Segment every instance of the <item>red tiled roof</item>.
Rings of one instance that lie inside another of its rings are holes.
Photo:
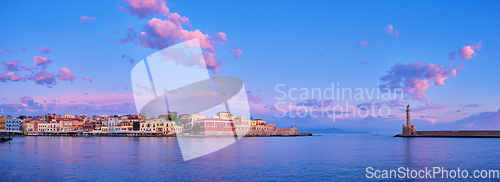
[[[203,118],[205,119],[200,119],[193,122],[206,120],[215,121],[226,121],[224,122],[229,121],[234,121],[232,120],[223,119],[213,118]]]

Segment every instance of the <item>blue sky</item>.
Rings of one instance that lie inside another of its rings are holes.
[[[414,114],[429,119],[414,119],[421,127],[436,128],[439,123],[461,120],[483,113],[500,109],[499,101],[497,97],[499,73],[496,69],[500,66],[498,54],[500,38],[498,1],[380,1],[312,1],[167,1],[168,11],[188,18],[191,26],[183,25],[182,29],[189,31],[197,30],[214,38],[221,31],[228,37],[222,45],[213,43],[215,57],[221,64],[219,71],[210,75],[225,75],[239,77],[244,81],[249,93],[261,99],[251,100],[252,116],[265,119],[286,126],[291,118],[275,118],[275,110],[268,111],[267,105],[275,105],[280,94],[274,89],[277,84],[285,84],[287,88],[330,88],[332,81],[348,88],[377,88],[377,83],[383,84],[382,78],[397,64],[407,65],[420,62],[441,66],[447,70],[457,70],[456,78],[448,74],[443,86],[433,85],[426,89],[424,94],[429,103],[408,96],[400,105],[391,105],[395,118],[380,117],[374,124],[388,122],[398,131],[403,119],[401,110],[407,103],[420,110]],[[70,70],[76,79],[58,79],[55,85],[40,84],[25,78],[16,81],[8,80],[0,83],[4,89],[0,90],[2,107],[12,107],[8,104],[20,103],[25,109],[15,110],[2,110],[2,115],[41,114],[48,112],[69,112],[73,114],[101,114],[118,112],[133,113],[135,109],[129,105],[134,103],[131,88],[130,71],[136,63],[158,50],[131,43],[118,43],[114,41],[127,38],[127,26],[133,27],[136,32],[145,31],[147,22],[154,18],[170,20],[151,7],[140,10],[155,14],[142,18],[121,9],[136,10],[132,1],[47,1],[2,1],[0,14],[3,18],[0,34],[1,46],[0,62],[4,64],[19,58],[18,66],[32,67],[34,56],[42,56],[54,60],[44,67],[32,68],[33,72],[42,69],[57,75],[62,67]],[[364,129],[359,125],[367,118],[354,118],[332,122],[327,118],[297,118],[293,121],[302,128],[329,127],[341,127],[353,129]],[[468,59],[461,59],[457,53],[455,61],[448,60],[451,53],[478,43],[482,49],[474,49],[475,55]],[[480,122],[492,122],[487,124],[457,125],[453,127],[488,129],[500,127],[493,113],[493,118],[483,118]],[[234,47],[243,51],[237,59],[230,50]],[[14,73],[24,76],[35,73],[20,70]],[[48,54],[36,51],[44,47],[52,48]],[[89,110],[73,109],[72,105],[85,106]],[[83,16],[96,18],[89,21],[79,22]],[[372,100],[351,101],[355,106]],[[90,106],[109,106],[110,109],[97,109]],[[391,35],[387,31],[388,25],[392,25],[394,29]],[[135,60],[131,64],[122,54]],[[85,81],[82,77],[89,77],[93,82]],[[4,67],[3,74],[12,73]],[[301,101],[287,101],[295,105]],[[53,99],[58,104],[49,106]],[[30,107],[30,103],[35,105],[43,107]],[[370,46],[361,46],[364,41]],[[385,131],[384,127],[375,130]],[[334,104],[345,104],[341,101]],[[456,69],[463,65],[463,69]]]

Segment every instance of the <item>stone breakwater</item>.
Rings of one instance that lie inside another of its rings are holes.
[[[446,137],[467,138],[500,138],[500,130],[459,130],[457,131],[414,131],[413,135],[406,135],[400,134],[394,136],[396,137]]]

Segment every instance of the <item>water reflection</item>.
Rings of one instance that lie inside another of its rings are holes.
[[[174,180],[199,181],[255,180],[260,181],[269,180],[273,181],[296,180],[304,181],[309,180],[365,180],[365,169],[370,166],[379,169],[396,169],[400,167],[408,167],[416,169],[431,167],[458,168],[471,170],[480,169],[498,169],[496,161],[500,158],[498,141],[494,139],[409,138],[394,138],[390,136],[355,135],[324,135],[320,137],[252,138],[244,138],[210,154],[185,162],[176,138],[91,137],[15,137],[13,141],[0,144],[0,159],[2,167],[0,169],[1,181],[41,181],[96,180],[115,181],[122,180],[135,181],[139,180],[156,181]],[[200,143],[217,145],[225,142],[220,138],[209,138]],[[200,141],[192,140],[194,146]]]

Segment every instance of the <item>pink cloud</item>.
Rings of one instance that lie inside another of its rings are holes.
[[[22,69],[26,71],[30,71],[33,69],[30,67],[21,66]]]
[[[119,7],[123,12],[130,13],[130,14],[135,15],[142,19],[143,18],[150,17],[156,15],[160,15],[167,16],[169,13],[169,9],[170,8],[166,7],[166,2],[163,0],[124,0],[127,5],[126,9],[120,6]]]
[[[8,78],[8,76],[4,74],[1,74],[0,72],[0,81],[2,82],[6,82]]]
[[[41,56],[37,56],[35,57],[34,58],[35,66],[44,66],[54,61],[52,60],[54,59],[49,59]]]
[[[480,42],[460,48],[458,54],[460,58],[464,60],[468,60],[477,55],[478,54],[474,51],[476,50],[480,50],[481,48],[481,40]]]
[[[33,98],[29,96],[25,96],[20,98],[20,103],[24,105],[25,105],[26,108],[24,109],[35,110],[43,109],[43,105],[37,102],[35,102]]]
[[[27,50],[27,48],[23,47],[21,47],[20,50],[23,51]]]
[[[27,96],[21,97],[17,103],[5,104],[0,104],[0,110],[5,115],[38,115],[45,114],[49,112],[52,113],[55,111],[63,113],[70,113],[74,114],[87,113],[91,115],[95,114],[99,115],[106,114],[128,114],[136,112],[132,94],[101,93],[92,93],[92,95],[73,92],[65,92],[52,95],[37,96],[37,99]],[[59,97],[61,100],[54,100],[54,97]],[[43,104],[36,101],[37,100],[42,100]]]
[[[228,41],[227,36],[225,33],[219,32],[217,35],[217,37],[223,40]]]
[[[228,42],[227,35],[224,33],[220,32],[218,33],[217,33],[215,38],[212,39],[212,44],[215,44],[224,45],[227,40]]]
[[[370,45],[366,42],[368,41],[363,41],[359,43],[358,46],[359,47],[367,47]]]
[[[161,49],[167,47],[172,43],[177,42],[177,40],[185,41],[198,38],[201,48],[209,50],[210,52],[214,52],[215,50],[213,45],[212,37],[207,34],[203,34],[200,30],[189,31],[185,30],[180,26],[175,25],[172,21],[168,20],[164,20],[153,18],[147,23],[145,27],[146,32],[141,32],[140,36],[141,40],[141,45],[151,48],[157,49]]]
[[[474,114],[472,114],[469,116],[462,119],[460,119],[454,122],[438,123],[443,127],[441,128],[454,129],[478,129],[497,130],[500,126],[500,110],[496,110],[498,111],[486,111]]]
[[[57,78],[62,81],[69,81],[67,80],[72,81],[76,79],[76,78],[70,71],[70,70],[64,67],[63,67],[59,69],[61,70],[60,71],[57,75]]]
[[[387,83],[380,86],[382,89],[387,88],[393,90],[398,88],[402,89],[404,93],[410,96],[415,99],[422,101],[426,101],[425,93],[429,88],[431,86],[435,84],[439,86],[445,86],[444,80],[452,76],[456,76],[456,69],[455,71],[448,69],[441,65],[431,64],[433,63],[428,64],[424,62],[417,62],[419,63],[401,64],[397,64],[391,68],[387,75],[379,79]],[[429,83],[432,79],[435,83]]]
[[[153,18],[147,22],[141,31],[136,31],[131,27],[127,27],[127,33],[125,38],[114,42],[121,43],[129,43],[129,42],[153,49],[162,49],[181,41],[186,41],[194,39],[198,39],[200,46],[203,50],[203,56],[204,56],[207,68],[211,69],[215,73],[217,73],[221,64],[215,57],[216,52],[214,46],[217,44],[222,45],[228,41],[226,34],[219,32],[213,37],[207,34],[203,34],[200,30],[196,30],[190,31],[183,29],[182,25],[191,25],[188,18],[175,13],[170,13],[169,9],[166,5],[166,1],[162,0],[147,0],[143,1],[135,0],[125,0],[126,8],[119,6],[119,8],[125,12],[138,16],[140,18],[144,18],[159,15],[165,18]]]
[[[456,59],[456,52],[453,52],[449,54],[449,56],[448,60],[455,61]]]
[[[36,84],[43,85],[54,85],[57,83],[55,75],[51,73],[48,73],[45,69],[41,69],[32,75],[30,75],[26,76],[26,79],[34,81]]]
[[[87,21],[96,20],[96,18],[92,17],[82,16],[79,22],[82,23]]]
[[[432,100],[430,100],[430,99],[426,101],[426,105],[427,105],[431,104]]]
[[[91,83],[92,83],[92,79],[91,79],[88,77],[83,77],[83,79],[90,82]]]
[[[21,61],[17,59],[12,59],[10,62],[4,63],[4,69],[8,71],[20,71],[18,70],[18,66],[17,64]]]
[[[392,35],[396,37],[397,39],[399,35],[399,32],[394,29],[393,25],[389,24],[388,26],[384,28],[384,31],[390,35]]]
[[[0,54],[3,55],[5,53],[2,51],[0,51]]]
[[[25,96],[20,98],[20,103],[27,104],[31,101],[33,101],[33,98],[28,96]]]
[[[233,46],[233,48],[229,51],[233,53],[234,53],[234,58],[239,58],[241,56],[242,52],[242,50],[241,49],[237,49],[237,48]]]
[[[456,77],[457,71],[456,69],[453,69],[451,73],[452,73],[452,76],[456,78],[457,76]]]
[[[53,50],[47,46],[42,48],[37,49],[37,52],[48,54],[49,53]]]
[[[364,65],[369,65],[369,63],[361,60],[360,63]]]
[[[168,18],[173,23],[177,26],[181,26],[181,23],[191,26],[189,20],[189,18],[180,16],[178,13],[170,13],[169,9],[166,5],[166,1],[162,0],[124,0],[128,7],[124,8],[119,6],[120,9],[125,12],[130,14],[135,15],[142,19],[143,18],[151,17],[155,15],[160,15]]]
[[[252,94],[252,91],[247,91],[248,102],[249,101],[255,103],[253,104],[258,104],[262,103],[262,99],[258,96]]]
[[[8,72],[6,75],[8,76],[11,81],[19,81],[19,80],[23,79],[23,77],[19,75],[12,72]]]
[[[217,59],[216,61],[215,55],[214,53],[207,51],[203,51],[203,56],[205,60],[206,66],[208,69],[212,70],[213,73],[218,73],[218,72],[220,69],[221,64]]]

